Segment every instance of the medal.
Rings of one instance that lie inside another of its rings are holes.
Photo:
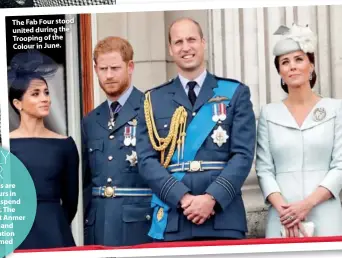
[[[108,120],[108,126],[109,130],[112,130],[115,125],[115,122],[113,118],[110,118],[109,122]]]
[[[131,139],[128,137],[127,136],[124,140],[124,144],[125,146],[129,146],[131,143]]]
[[[131,143],[132,138],[131,133],[131,128],[133,127],[129,126],[125,126],[124,135],[124,144],[125,146],[129,146]]]
[[[212,106],[212,110],[213,114],[212,119],[215,123],[218,122],[219,118],[218,111],[218,107],[216,103],[215,102]]]
[[[132,126],[131,129],[131,142],[132,146],[136,146],[136,131],[137,121],[138,120],[134,119],[133,120],[128,122],[128,124]]]
[[[132,129],[132,137],[131,142],[132,146],[136,146],[136,126],[133,126]]]
[[[227,118],[226,111],[226,105],[223,103],[213,103],[212,108],[212,112],[213,114],[212,119],[215,123],[217,122],[221,123],[221,121],[223,121]]]
[[[220,126],[215,130],[214,131],[212,135],[211,134],[211,139],[212,137],[214,143],[215,143],[220,147],[224,144],[222,143],[226,143],[226,142],[229,137],[227,134],[227,132]]]
[[[224,103],[220,103],[219,106],[219,118],[222,122],[223,121],[226,119],[226,107]]]
[[[313,113],[313,120],[317,122],[318,122],[322,120],[326,117],[326,112],[324,108],[316,108]]]

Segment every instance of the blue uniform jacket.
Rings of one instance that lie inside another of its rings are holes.
[[[139,160],[139,173],[147,182],[157,196],[171,208],[169,212],[166,230],[164,236],[164,241],[183,240],[198,237],[244,238],[247,227],[245,209],[241,194],[241,188],[250,171],[253,161],[255,148],[256,126],[255,117],[250,99],[250,92],[248,87],[240,83],[226,109],[228,117],[221,123],[221,127],[226,130],[229,138],[220,148],[211,137],[213,130],[217,129],[218,123],[208,136],[198,151],[195,160],[210,161],[224,161],[228,162],[223,170],[211,170],[187,173],[181,181],[177,181],[160,163],[160,153],[154,150],[149,139],[143,108],[140,109],[138,130],[137,149]],[[167,137],[172,116],[177,107],[184,106],[188,113],[187,126],[199,109],[214,96],[213,88],[217,87],[217,79],[226,80],[208,73],[193,108],[178,77],[167,83],[152,90],[151,96],[155,122],[160,137]],[[212,194],[218,203],[215,207],[216,215],[212,217],[203,224],[198,226],[187,220],[179,206],[180,200],[186,192],[196,195],[207,193]],[[213,118],[208,116],[208,120]]]
[[[113,129],[109,130],[108,123],[110,116],[109,109],[107,101],[104,102],[85,117],[82,123],[82,129],[84,149],[83,157],[84,175],[84,212],[85,224],[84,233],[86,245],[107,245],[112,246],[140,244],[150,242],[152,239],[147,235],[151,222],[152,211],[150,207],[150,197],[134,196],[117,197],[113,198],[92,197],[91,188],[105,186],[109,177],[112,181],[111,185],[118,187],[133,188],[149,188],[139,174],[137,165],[132,166],[126,155],[131,156],[135,149],[132,145],[128,146],[124,146],[124,131],[129,122],[137,118],[140,101],[143,95],[140,91],[134,88],[126,102],[121,109],[116,119],[116,123]]]

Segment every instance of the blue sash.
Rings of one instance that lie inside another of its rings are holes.
[[[207,103],[201,107],[201,108],[189,125],[186,131],[184,151],[184,160],[181,162],[193,161],[197,152],[216,124],[212,119],[212,105],[215,103]],[[151,207],[154,209],[151,228],[148,234],[151,237],[155,239],[164,239],[164,234],[167,224],[169,206],[163,202],[153,193],[151,203]],[[218,80],[218,87],[214,89],[214,97],[221,96],[228,98],[228,100],[221,101],[227,106],[235,92],[236,88],[238,87],[239,83],[223,80]],[[181,172],[171,173],[180,182],[186,173],[187,172],[183,171]],[[177,152],[175,152],[171,160],[171,164],[176,164],[178,156]],[[163,213],[158,216],[158,212],[162,212]]]

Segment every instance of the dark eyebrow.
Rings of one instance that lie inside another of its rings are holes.
[[[38,91],[39,93],[40,89],[34,88],[36,89],[32,89],[31,92],[35,92]]]
[[[304,54],[301,54],[294,56],[295,57],[293,58],[304,57]],[[280,63],[281,62],[285,60],[288,60],[290,58],[286,57],[282,59],[280,59]]]

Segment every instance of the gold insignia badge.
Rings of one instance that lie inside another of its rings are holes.
[[[157,213],[157,220],[159,221],[163,218],[164,214],[164,211],[162,207],[160,207]]]
[[[133,119],[133,120],[128,122],[129,125],[133,126],[137,126],[137,122],[138,124],[137,119]]]
[[[212,98],[208,101],[209,103],[214,102],[221,102],[225,100],[230,100],[226,97],[222,96],[217,96],[213,98]]]

